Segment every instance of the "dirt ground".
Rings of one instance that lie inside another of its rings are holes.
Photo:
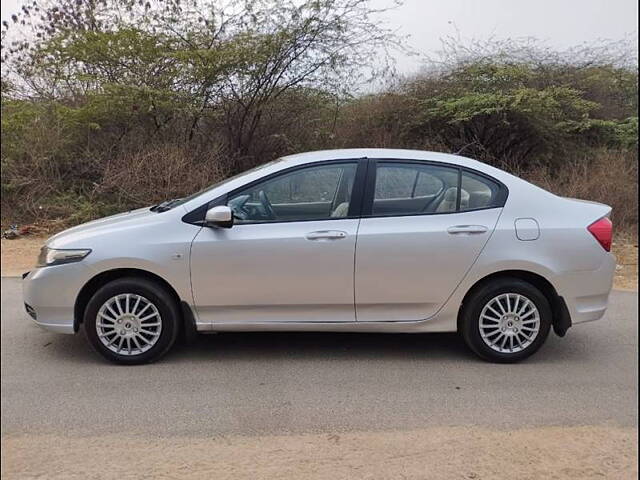
[[[1,276],[18,276],[34,267],[39,252],[47,237],[26,236],[21,238],[10,240],[1,238]]]
[[[614,288],[625,290],[629,290],[638,291],[638,245],[633,243],[615,242],[613,246],[613,251],[616,256],[617,260],[616,274],[614,278]]]
[[[11,479],[177,479],[195,480],[202,479],[388,479],[583,479],[600,478],[637,479],[637,430],[633,428],[603,427],[547,427],[506,431],[481,428],[444,427],[404,432],[372,432],[244,437],[234,436],[152,438],[119,436],[69,437],[46,435],[2,436],[2,478]]]
[[[47,237],[27,236],[13,240],[1,239],[1,268],[2,276],[18,276],[33,268],[40,249]],[[614,289],[638,291],[638,244],[623,240],[614,242],[613,251],[617,258],[617,266],[614,281]]]

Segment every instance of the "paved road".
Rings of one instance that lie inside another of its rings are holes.
[[[606,319],[573,328],[563,340],[551,334],[546,345],[528,362],[516,365],[491,365],[478,360],[468,352],[456,335],[308,334],[222,334],[203,337],[191,348],[179,347],[158,364],[135,367],[120,367],[105,363],[89,347],[83,334],[74,336],[57,335],[40,330],[23,316],[19,279],[2,278],[1,361],[2,433],[75,433],[82,435],[126,432],[130,434],[207,435],[397,429],[452,425],[483,425],[501,428],[543,425],[602,425],[637,426],[638,325],[636,293],[614,292]]]

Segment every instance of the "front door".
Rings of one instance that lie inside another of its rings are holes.
[[[378,161],[369,171],[376,177],[368,183],[375,190],[368,193],[358,234],[355,276],[356,313],[358,321],[414,321],[428,318],[437,312],[462,280],[482,250],[494,229],[502,209],[494,206],[501,186],[489,179],[457,168],[416,162]]]
[[[354,292],[353,288],[355,244],[359,220],[359,200],[351,201],[359,161],[341,161],[316,164],[280,173],[232,192],[228,195],[227,202],[234,212],[234,225],[231,229],[203,228],[193,241],[191,255],[192,289],[200,321],[214,323],[317,322],[355,322]],[[363,163],[359,176],[363,174]]]

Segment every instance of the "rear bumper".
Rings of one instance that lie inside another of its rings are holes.
[[[35,269],[23,276],[22,284],[26,315],[40,327],[58,333],[71,334],[77,332],[74,323],[74,307],[78,293],[82,287],[91,277],[91,270],[80,262],[76,263]]]
[[[598,269],[591,271],[568,272],[558,276],[555,282],[558,293],[564,298],[571,317],[571,321],[573,325],[601,319],[606,312],[610,292],[612,287],[616,264],[614,254],[607,254]]]

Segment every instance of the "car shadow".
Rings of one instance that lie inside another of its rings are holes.
[[[285,357],[289,359],[346,359],[350,358],[358,360],[403,359],[457,360],[474,358],[458,335],[453,333],[407,334],[363,333],[280,332],[253,332],[231,333],[226,332],[210,335],[200,335],[190,344],[179,344],[170,355],[173,360],[192,360],[200,358],[209,358],[218,360],[279,359]]]
[[[382,361],[396,360],[421,361],[428,363],[444,363],[477,362],[484,363],[466,347],[461,337],[456,333],[416,333],[406,334],[372,333],[278,332],[226,332],[222,333],[198,335],[192,342],[188,343],[179,340],[173,348],[160,362],[170,364],[232,361],[329,360]],[[84,333],[71,336],[52,335],[38,355],[44,359],[75,363],[105,364],[104,360],[91,348]],[[573,338],[568,342],[551,334],[539,353],[526,360],[526,364],[551,363],[561,361],[585,361],[594,347],[593,342],[588,348],[583,348],[579,339]]]
[[[222,333],[198,335],[189,343],[180,340],[160,362],[165,363],[191,363],[203,361],[251,361],[287,359],[294,360],[328,360],[332,359],[379,360],[398,359],[436,361],[473,361],[477,358],[466,347],[457,333],[402,334],[368,333],[274,332],[226,332]],[[43,348],[37,354],[51,360],[54,356],[56,361],[104,364],[103,360],[90,346],[83,332],[70,336],[51,335],[43,344]]]

